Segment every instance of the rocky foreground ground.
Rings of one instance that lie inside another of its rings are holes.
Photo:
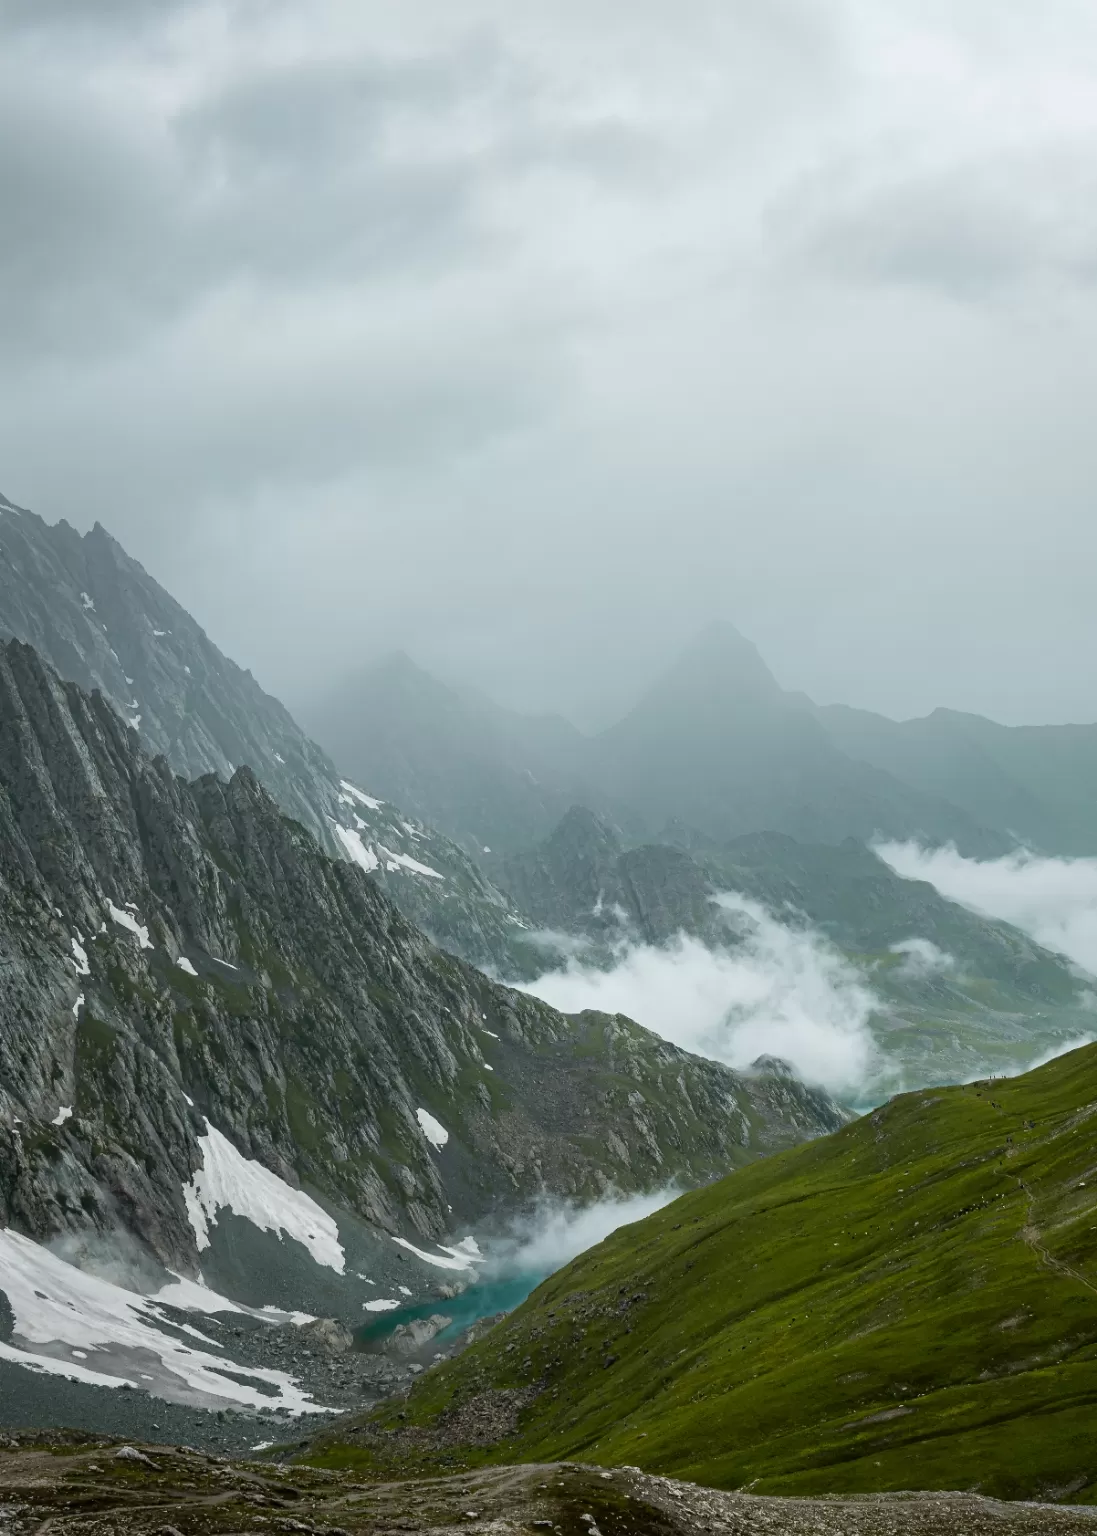
[[[998,1502],[963,1493],[897,1495],[851,1499],[773,1499],[718,1492],[625,1468],[611,1472],[575,1464],[519,1466],[432,1480],[369,1485],[348,1474],[279,1463],[235,1462],[192,1450],[37,1433],[10,1438],[0,1449],[0,1532],[7,1536],[86,1536],[220,1536],[251,1531],[261,1536],[350,1536],[354,1533],[524,1533],[552,1536],[771,1536],[1011,1536],[1018,1533],[1064,1536],[1097,1533],[1097,1509]]]

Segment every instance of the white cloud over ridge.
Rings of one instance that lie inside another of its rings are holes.
[[[684,934],[666,948],[638,944],[622,946],[615,966],[606,971],[573,957],[563,970],[549,972],[520,987],[569,1014],[588,1009],[625,1014],[674,1044],[742,1070],[762,1054],[786,1059],[803,1079],[845,1096],[862,1094],[878,1076],[881,1066],[869,1026],[876,999],[859,974],[833,947],[811,929],[782,925],[760,905],[728,892],[717,901],[739,923],[742,941],[734,950],[714,949]]]
[[[566,1202],[544,1201],[512,1224],[506,1236],[493,1242],[484,1277],[491,1278],[519,1274],[545,1274],[554,1272],[579,1254],[595,1246],[620,1227],[642,1220],[669,1203],[681,1193],[675,1186],[669,1186],[650,1193],[629,1195],[613,1194],[591,1205],[579,1205]]]
[[[995,860],[978,860],[961,856],[954,847],[927,849],[915,843],[890,843],[878,845],[875,851],[902,878],[926,880],[947,898],[987,916],[1008,922],[1023,931],[1043,946],[1067,957],[1090,974],[1097,975],[1097,858],[1059,858],[1038,856],[1023,850]]]
[[[925,938],[911,938],[891,945],[890,949],[892,953],[902,957],[899,969],[900,973],[912,979],[923,980],[933,976],[946,974],[954,970],[956,965],[955,958]]]

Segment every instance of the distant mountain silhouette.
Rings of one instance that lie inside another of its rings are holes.
[[[1002,852],[1009,843],[969,811],[843,752],[808,702],[781,689],[754,646],[730,624],[710,624],[618,723],[596,736],[585,736],[559,716],[528,717],[437,681],[401,653],[363,672],[305,715],[305,722],[342,769],[424,818],[478,854],[512,855],[545,838],[571,804],[578,803],[613,819],[629,840],[657,837],[667,822],[678,819],[713,839],[770,829],[821,843],[876,836],[952,841],[969,853]]]
[[[1085,724],[1007,727],[977,715],[938,708],[928,716],[899,723],[871,712],[831,705],[815,712],[836,747],[901,778],[924,792],[943,797],[1010,837],[1045,853],[1076,856],[1097,854],[1097,725]]]

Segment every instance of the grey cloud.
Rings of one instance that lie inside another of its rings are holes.
[[[101,38],[105,31],[156,28],[197,0],[94,0],[94,5],[82,0],[3,0],[0,10],[0,26],[12,33],[69,31],[93,38]]]
[[[910,175],[862,187],[849,184],[857,178],[841,171],[818,175],[783,196],[770,214],[774,232],[797,261],[853,284],[866,282],[922,286],[967,300],[993,295],[1002,285],[1053,275],[1073,282],[1090,282],[1097,267],[1097,163],[1085,163],[1071,155],[1011,156],[994,162],[952,167],[933,174]]]
[[[0,202],[14,211],[0,255],[4,284],[0,323],[10,345],[55,347],[98,336],[109,344],[132,324],[156,325],[236,280],[342,282],[389,265],[451,263],[475,242],[472,207],[477,167],[445,155],[419,166],[386,156],[378,142],[385,112],[401,93],[378,67],[367,92],[362,79],[339,72],[263,79],[235,100],[225,95],[171,125],[153,146],[142,142],[133,124],[83,91],[63,99],[8,80],[0,91]],[[313,122],[313,135],[265,136],[280,103],[294,122]],[[322,141],[325,133],[343,149],[330,154]],[[372,116],[370,133],[355,131]],[[351,108],[365,97],[358,119]]]
[[[637,0],[626,27],[613,0],[316,0],[305,9],[279,0],[0,0],[0,489],[49,516],[102,519],[269,688],[295,693],[394,644],[510,699],[605,717],[705,618],[728,616],[753,636],[787,686],[905,713],[945,703],[1011,715],[1097,714],[1089,668],[1097,627],[1087,576],[1097,553],[1091,505],[1097,450],[1088,422],[1097,376],[1091,85],[1097,24],[1070,0],[918,7],[778,0]]]

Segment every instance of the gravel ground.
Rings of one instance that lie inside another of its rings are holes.
[[[264,1536],[356,1536],[360,1533],[472,1533],[476,1536],[529,1536],[540,1529],[547,1536],[992,1536],[1096,1536],[1097,1509],[999,1503],[967,1494],[899,1495],[850,1499],[773,1499],[721,1493],[623,1468],[613,1472],[572,1464],[512,1467],[437,1479],[369,1486],[355,1476],[291,1465],[236,1462],[199,1452],[56,1437],[44,1445],[42,1435],[14,1437],[0,1453],[0,1530],[18,1536],[108,1536],[221,1536],[252,1531]]]

